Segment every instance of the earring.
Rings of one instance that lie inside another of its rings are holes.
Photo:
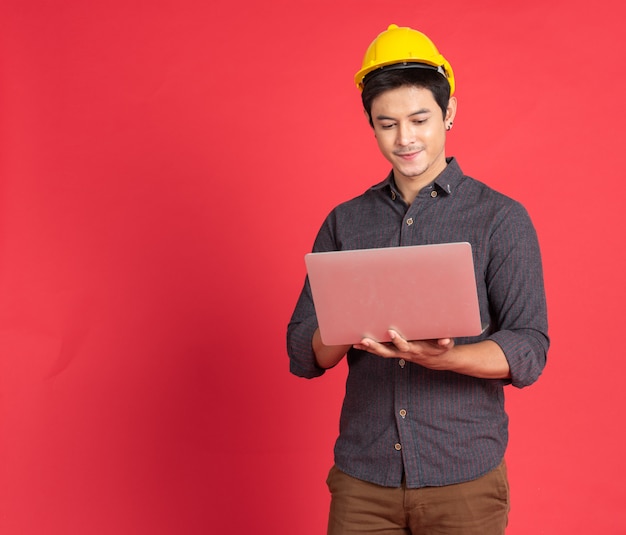
[[[453,125],[453,122],[450,122],[447,127],[447,130],[450,131]]]

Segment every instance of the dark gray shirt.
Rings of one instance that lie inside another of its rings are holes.
[[[315,241],[313,251],[344,250],[466,241],[472,244],[482,323],[489,326],[481,336],[456,339],[457,345],[491,339],[502,348],[510,366],[511,380],[480,379],[452,372],[431,370],[403,360],[383,358],[351,348],[347,356],[349,369],[340,422],[340,433],[335,446],[335,461],[338,468],[351,476],[380,485],[399,487],[404,475],[408,488],[446,485],[475,479],[496,467],[503,458],[508,438],[508,418],[504,409],[504,386],[509,383],[520,388],[529,385],[539,377],[545,365],[548,347],[547,316],[540,253],[536,234],[527,212],[519,203],[464,175],[455,159],[448,159],[448,166],[431,185],[424,188],[409,207],[395,186],[392,174],[360,196],[336,207],[325,220]],[[288,327],[287,342],[291,373],[311,379],[326,371],[317,366],[311,343],[317,323],[309,286],[306,281]]]

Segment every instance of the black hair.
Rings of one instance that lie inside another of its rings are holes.
[[[363,106],[368,116],[370,124],[373,128],[373,121],[371,115],[371,109],[374,99],[384,92],[390,90],[405,86],[413,86],[430,90],[435,100],[442,111],[443,117],[445,118],[450,97],[450,86],[447,78],[435,69],[424,66],[426,68],[411,68],[387,69],[383,68],[368,74],[364,80],[364,87],[361,94]]]

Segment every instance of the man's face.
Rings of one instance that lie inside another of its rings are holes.
[[[416,194],[420,189],[433,181],[446,167],[445,150],[446,127],[453,121],[457,101],[451,97],[445,119],[430,90],[412,86],[403,86],[380,94],[372,103],[371,114],[374,131],[380,151],[392,165],[396,182],[405,197],[408,190]]]

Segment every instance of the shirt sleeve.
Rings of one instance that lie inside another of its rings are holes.
[[[536,381],[545,367],[549,345],[546,302],[541,257],[536,232],[526,211],[519,203],[515,203],[496,219],[490,239],[489,261],[487,266],[486,279],[490,311],[495,324],[494,331],[489,337],[502,348],[510,367],[512,384],[519,388],[527,386]]]
[[[299,377],[310,378],[321,376],[326,370],[318,366],[312,347],[312,337],[318,326],[312,299],[309,283],[307,277],[287,330],[287,350],[290,361],[290,372]]]
[[[308,378],[318,377],[325,373],[325,369],[318,366],[312,347],[312,338],[315,331],[318,327],[318,323],[316,315],[309,282],[307,277],[287,329],[287,350],[290,361],[290,372],[297,376]],[[337,248],[333,230],[334,226],[333,222],[334,214],[331,213],[318,232],[313,249],[314,252],[336,250]]]

